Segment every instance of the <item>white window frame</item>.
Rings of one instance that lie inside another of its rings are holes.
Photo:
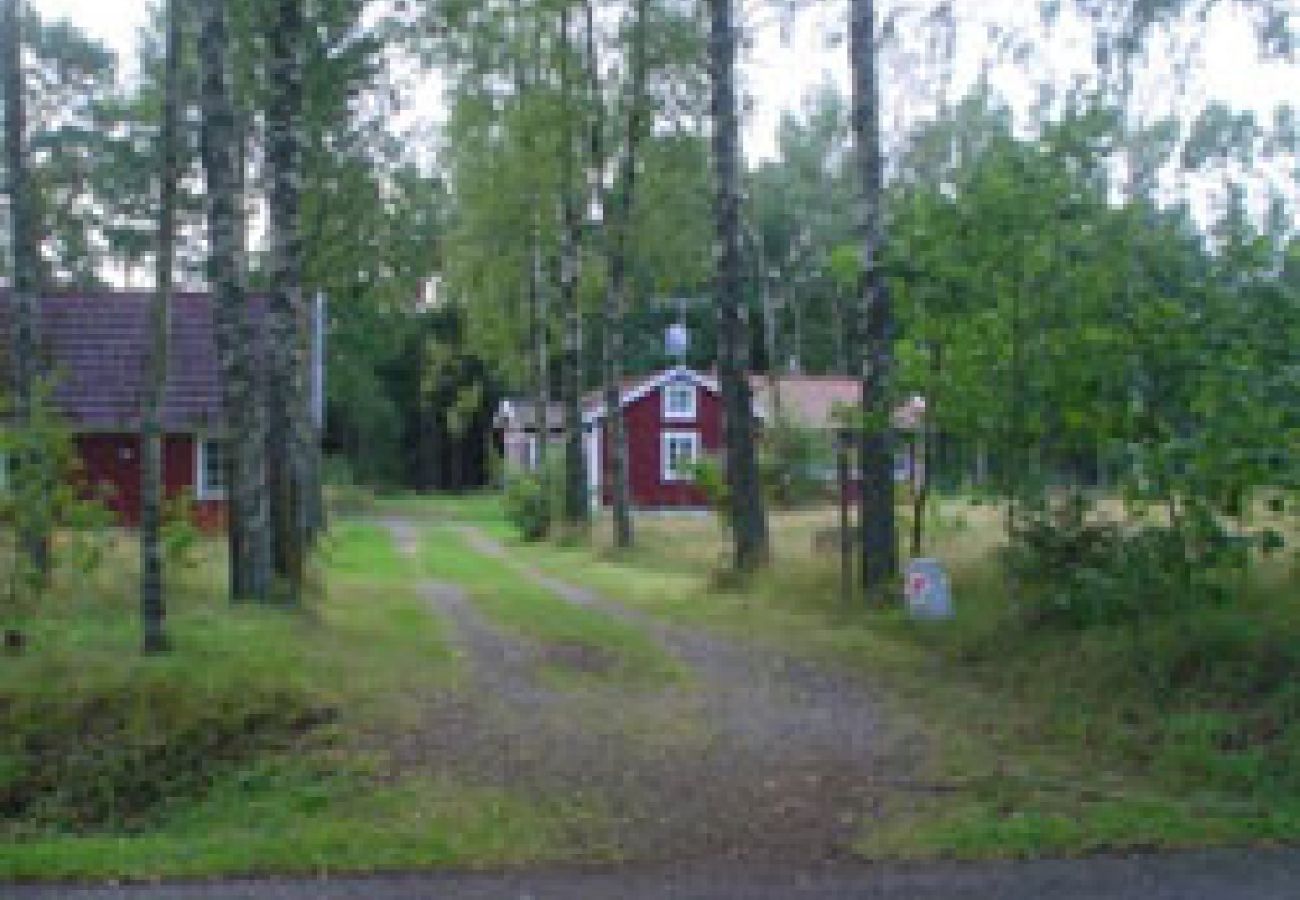
[[[206,437],[197,437],[195,442],[196,450],[195,495],[198,501],[223,499],[227,492],[225,486],[214,486],[209,484],[207,477],[208,448],[210,444],[219,444],[223,442],[216,438]]]
[[[698,386],[691,382],[671,382],[663,386],[661,393],[663,420],[668,421],[696,421],[698,414]],[[682,392],[676,396],[686,397],[689,391],[690,402],[681,409],[675,409],[672,402],[673,392]]]
[[[661,436],[661,478],[664,483],[680,483],[692,481],[692,474],[688,471],[679,471],[673,467],[671,449],[672,445],[677,442],[688,442],[691,447],[691,455],[690,462],[692,466],[699,462],[701,444],[699,431],[688,431],[675,430],[663,432]]]

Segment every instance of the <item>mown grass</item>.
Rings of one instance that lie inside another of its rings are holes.
[[[0,880],[193,877],[266,872],[304,873],[443,865],[484,865],[573,858],[572,823],[598,817],[587,805],[564,798],[527,798],[442,781],[417,769],[396,769],[385,750],[393,736],[423,725],[421,698],[433,689],[455,685],[460,674],[440,623],[417,590],[415,566],[397,552],[386,530],[369,525],[339,521],[319,557],[312,596],[303,611],[230,606],[223,596],[220,548],[204,544],[195,568],[173,572],[168,621],[174,652],[149,659],[138,653],[133,542],[122,534],[105,565],[92,576],[62,575],[50,599],[27,618],[28,650],[21,656],[0,656],[0,802],[7,806],[0,824]]]
[[[836,559],[813,553],[813,534],[833,524],[833,512],[784,514],[774,518],[775,562],[769,572],[738,589],[718,589],[716,574],[725,564],[726,534],[714,521],[687,517],[641,518],[637,550],[616,553],[601,532],[591,546],[516,545],[515,551],[543,568],[606,593],[631,606],[678,622],[729,631],[852,666],[888,687],[889,704],[898,720],[919,729],[917,785],[899,792],[858,844],[862,855],[884,858],[1022,856],[1300,840],[1300,595],[1290,560],[1260,561],[1227,606],[1066,633],[1027,627],[1012,601],[995,558],[1002,512],[993,506],[959,500],[946,503],[932,526],[935,554],[945,561],[952,575],[959,613],[952,623],[915,623],[901,613],[841,599]]]
[[[464,535],[450,528],[431,528],[421,549],[421,561],[425,575],[466,589],[478,607],[491,618],[522,637],[538,642],[544,648],[568,648],[588,651],[594,663],[589,669],[578,669],[562,662],[543,665],[556,684],[580,684],[612,679],[626,685],[652,687],[673,683],[685,677],[682,668],[642,629],[601,612],[568,602],[496,557],[487,556],[473,548]]]

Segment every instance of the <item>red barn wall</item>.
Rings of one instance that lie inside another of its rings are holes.
[[[690,483],[666,483],[662,481],[662,436],[665,431],[697,431],[700,435],[701,455],[710,456],[723,452],[723,419],[721,399],[711,391],[697,386],[697,415],[694,421],[677,420],[664,421],[661,389],[654,391],[625,406],[624,413],[627,432],[629,463],[629,485],[632,505],[644,508],[699,508],[707,506],[707,498],[699,488]],[[613,464],[609,431],[607,423],[601,436],[604,504],[612,504],[611,489]]]
[[[141,440],[139,434],[123,433],[96,433],[77,436],[75,442],[82,464],[87,495],[103,499],[121,525],[138,526],[141,486]],[[195,445],[193,436],[188,434],[170,434],[165,437],[163,470],[165,493],[169,500],[187,492],[192,496],[196,490]],[[224,501],[206,500],[195,504],[195,522],[206,529],[218,529],[224,520]]]

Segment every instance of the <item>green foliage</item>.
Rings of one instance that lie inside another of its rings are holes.
[[[1115,624],[1225,602],[1234,576],[1245,559],[1231,554],[1232,544],[1224,533],[1198,547],[1190,545],[1184,532],[1176,528],[1150,524],[1132,527],[1090,518],[1081,498],[1071,498],[1055,508],[1027,515],[1017,521],[1004,555],[1021,615],[1031,626],[1076,629]]]
[[[195,501],[191,492],[185,491],[166,499],[162,511],[161,539],[167,570],[173,572],[195,569],[198,565],[202,534],[197,524]]]
[[[60,567],[85,577],[101,563],[105,529],[113,519],[101,499],[88,493],[73,436],[51,403],[49,381],[37,382],[26,422],[13,424],[0,434],[0,452],[8,466],[5,489],[0,494],[0,521],[4,522],[9,546],[3,556],[8,592],[5,614],[19,618],[32,614],[51,585],[49,572]],[[23,535],[46,536],[47,567],[43,570],[24,549]]]
[[[760,472],[764,488],[774,506],[787,509],[808,505],[823,499],[834,486],[832,450],[829,440],[824,432],[803,426],[790,419],[777,419],[769,424],[763,434],[760,449]]]
[[[702,491],[709,506],[725,523],[729,523],[731,505],[729,501],[729,482],[726,476],[724,458],[719,455],[702,455],[688,473],[693,484]]]
[[[533,542],[545,539],[550,532],[554,522],[557,503],[553,492],[560,471],[554,464],[545,472],[521,471],[508,473],[506,477],[504,504],[506,518],[525,541]]]

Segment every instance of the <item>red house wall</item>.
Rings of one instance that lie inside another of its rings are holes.
[[[705,456],[716,455],[723,450],[723,426],[722,405],[719,396],[704,388],[697,387],[697,415],[695,420],[664,421],[662,391],[657,390],[627,405],[624,410],[628,444],[629,466],[629,487],[633,506],[648,508],[698,508],[707,506],[707,498],[701,490],[690,483],[665,483],[662,479],[662,436],[665,431],[697,431],[700,435],[700,453]],[[612,483],[612,453],[608,425],[604,424],[601,443],[603,498],[606,506],[612,503],[609,487]]]
[[[121,525],[138,526],[141,485],[141,440],[138,434],[124,433],[96,433],[77,436],[75,442],[82,465],[87,494],[102,499]],[[187,492],[193,495],[196,488],[195,438],[188,434],[168,434],[164,440],[163,478],[166,496],[170,499]],[[207,500],[195,503],[195,522],[206,529],[217,529],[224,520],[224,501]]]

